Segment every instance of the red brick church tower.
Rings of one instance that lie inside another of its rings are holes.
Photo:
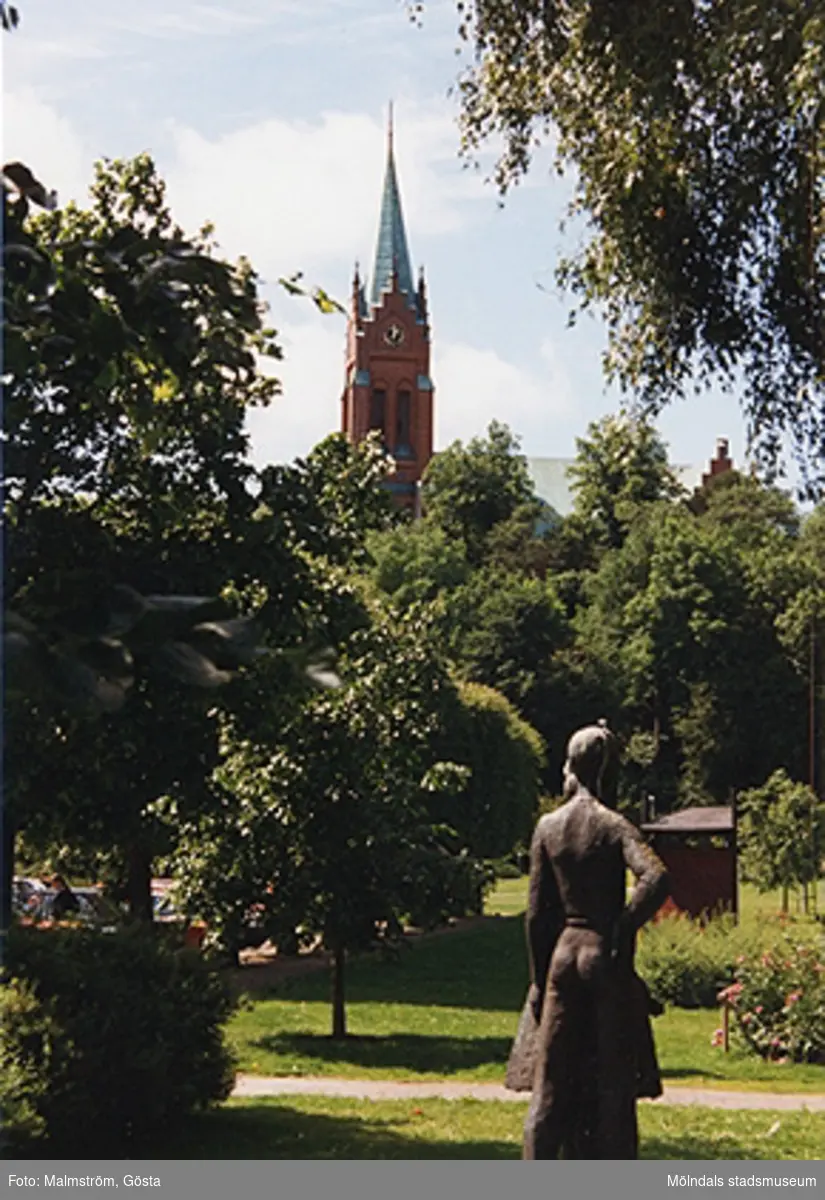
[[[387,161],[376,250],[368,297],[356,264],[347,337],[345,383],[342,399],[342,430],[352,441],[361,441],[371,430],[379,430],[396,466],[386,483],[400,507],[418,508],[418,484],[433,451],[433,386],[429,375],[430,341],[423,268],[414,287],[393,152],[393,127],[390,109]]]

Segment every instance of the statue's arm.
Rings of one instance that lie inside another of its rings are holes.
[[[636,883],[620,921],[622,934],[632,940],[636,933],[658,910],[670,894],[669,878],[665,866],[631,823],[621,818],[621,837],[624,862],[636,877]]]
[[[530,870],[526,925],[528,952],[534,1011],[538,1017],[541,1009],[551,957],[564,922],[563,910],[556,880],[539,825],[534,833],[530,855]]]

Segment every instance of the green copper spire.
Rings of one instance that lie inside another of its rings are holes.
[[[381,304],[381,294],[392,286],[393,272],[397,275],[399,289],[405,292],[411,305],[415,305],[415,291],[414,287],[393,152],[393,130],[392,105],[390,105],[388,128],[388,151],[377,243],[371,285],[370,301],[373,306]]]

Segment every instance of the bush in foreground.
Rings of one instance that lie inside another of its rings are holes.
[[[172,1133],[189,1114],[225,1098],[231,1090],[234,1069],[221,1031],[232,1007],[223,981],[204,958],[158,929],[130,928],[109,935],[78,929],[41,930],[14,928],[10,935],[0,1015],[0,1103],[3,1113],[3,1137],[8,1149],[22,1151],[45,1136],[52,1151],[130,1152],[156,1132]]]

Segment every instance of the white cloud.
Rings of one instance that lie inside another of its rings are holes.
[[[91,176],[92,155],[69,120],[59,115],[56,109],[42,100],[32,88],[8,92],[4,98],[3,125],[4,161],[23,161],[50,190],[56,190],[61,205],[71,199],[84,201]]]
[[[362,113],[330,111],[313,123],[272,118],[212,140],[185,125],[170,125],[174,150],[165,173],[175,214],[187,228],[212,219],[222,246],[231,257],[244,253],[269,280],[297,269],[338,268],[359,258],[368,271],[374,244],[385,158],[385,130],[380,119]],[[407,228],[417,236],[451,233],[468,219],[467,201],[488,195],[478,177],[462,172],[455,156],[456,135],[449,111],[443,106],[401,104],[402,119],[396,139],[396,156]]]
[[[532,370],[508,361],[493,349],[458,342],[434,347],[433,373],[436,390],[436,448],[443,448],[457,438],[463,440],[483,434],[493,419],[504,421],[522,438],[525,449],[531,454],[554,453],[551,422],[567,423],[574,414],[571,384],[567,373],[559,361],[555,344],[546,338],[539,348],[540,369]]]
[[[340,397],[344,381],[345,325],[343,319],[317,314],[304,322],[280,325],[278,339],[285,355],[284,361],[267,360],[266,370],[276,375],[282,382],[283,392],[268,409],[254,410],[248,415],[248,427],[251,438],[251,459],[258,468],[272,462],[287,462],[305,454],[323,438],[340,427]]]

